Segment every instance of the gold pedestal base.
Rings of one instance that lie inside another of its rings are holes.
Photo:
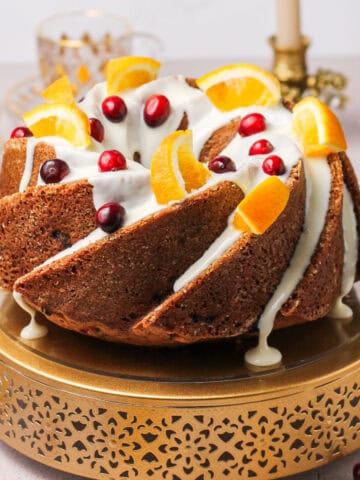
[[[44,464],[85,477],[110,480],[120,479],[193,480],[248,478],[274,479],[323,465],[360,447],[360,314],[357,299],[353,296],[355,315],[352,322],[324,320],[273,334],[272,343],[284,352],[283,366],[264,372],[251,372],[242,365],[243,347],[234,343],[216,344],[173,350],[147,350],[107,344],[67,332],[51,325],[48,337],[35,341],[22,341],[18,335],[27,318],[14,304],[11,298],[4,299],[0,317],[0,438],[19,451]]]

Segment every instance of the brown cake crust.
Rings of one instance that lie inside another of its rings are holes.
[[[18,192],[22,176],[23,176],[26,160],[27,138],[19,138],[17,139],[11,139],[6,142],[4,147],[3,160],[0,175],[0,198],[14,193]],[[36,145],[34,150],[32,171],[28,187],[29,186],[35,186],[37,182],[40,166],[47,160],[55,158],[56,154],[55,149],[51,146],[44,142],[41,142]]]
[[[55,254],[86,236],[96,228],[95,219],[95,209],[93,203],[92,186],[84,179],[83,181],[54,185],[50,189],[46,186],[30,187],[23,193],[16,193],[0,199],[0,286],[6,289],[11,289],[16,279],[27,273]]]
[[[174,342],[190,343],[200,341],[237,336],[249,330],[256,320],[277,286],[291,258],[301,232],[304,218],[306,187],[302,163],[300,160],[289,178],[290,197],[286,208],[277,220],[263,235],[245,234],[220,258],[201,274],[182,289],[168,298],[158,307],[151,312],[134,327],[134,332],[142,338],[150,337],[153,344],[168,344]]]
[[[91,335],[115,341],[131,341],[131,326],[141,317],[158,304],[171,292],[174,281],[180,275],[201,255],[226,227],[228,217],[243,197],[242,191],[232,182],[224,182],[187,198],[184,202],[172,205],[136,223],[118,231],[80,251],[38,269],[19,279],[14,288],[23,295],[26,302],[43,312],[49,319],[67,328]]]
[[[331,174],[331,188],[328,209],[323,229],[316,249],[302,279],[288,300],[282,308],[275,324],[278,328],[313,320],[323,317],[330,311],[340,291],[341,283],[341,275],[344,251],[343,242],[342,217],[343,185],[342,165],[340,155],[333,154],[328,157]]]
[[[210,137],[205,143],[200,153],[199,158],[200,161],[206,163],[216,157],[234,138],[238,131],[239,123],[240,119],[237,118],[230,121],[229,123],[213,132],[213,133]]]

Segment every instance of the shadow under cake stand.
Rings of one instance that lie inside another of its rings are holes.
[[[195,480],[247,478],[274,479],[321,466],[351,452],[360,447],[360,310],[356,289],[348,300],[354,310],[353,321],[323,319],[313,323],[274,333],[270,342],[284,353],[283,365],[268,371],[251,371],[243,365],[243,353],[255,339],[245,344],[233,342],[173,349],[144,349],[102,342],[66,331],[49,324],[49,336],[35,341],[24,341],[18,335],[28,319],[9,296],[3,296],[0,313],[0,438],[9,445],[41,463],[71,473],[95,479],[115,480],[120,479]]]

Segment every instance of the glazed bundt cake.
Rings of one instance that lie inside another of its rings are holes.
[[[359,257],[360,193],[352,165],[344,152],[346,144],[340,124],[334,114],[317,99],[306,98],[292,108],[282,103],[278,81],[269,73],[248,64],[233,65],[214,71],[195,81],[179,75],[156,78],[160,65],[150,58],[126,57],[108,62],[106,82],[96,85],[78,104],[74,101],[70,83],[65,76],[42,93],[46,102],[24,116],[27,127],[16,128],[5,146],[0,181],[0,285],[14,293],[15,300],[29,311],[39,311],[49,320],[68,329],[106,340],[148,346],[166,346],[237,337],[259,330],[259,347],[247,353],[247,362],[259,365],[279,362],[281,354],[267,345],[267,339],[272,330],[328,316],[351,316],[343,300],[354,284]],[[29,339],[39,334],[34,318],[24,333]]]

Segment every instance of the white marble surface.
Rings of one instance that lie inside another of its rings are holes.
[[[339,70],[347,74],[350,79],[348,93],[351,98],[348,107],[339,115],[343,123],[349,144],[349,153],[354,162],[356,167],[360,167],[360,57],[348,59],[330,59],[312,62],[309,69],[313,72],[318,65]],[[15,451],[0,442],[0,480],[82,480],[78,476],[62,473],[39,464]],[[32,65],[21,64],[17,65],[5,64],[0,64],[0,113],[1,117],[0,128],[0,136],[5,139],[14,125],[6,113],[3,100],[6,92],[11,86],[36,72],[36,67]],[[293,480],[351,480],[353,464],[360,462],[360,451],[348,457],[341,459],[336,462],[321,469],[292,477]],[[164,68],[165,72],[182,72],[190,76],[196,76],[224,63],[228,60],[216,61],[218,60],[180,61],[170,62]],[[256,62],[265,66],[267,62]],[[229,59],[229,63],[235,60]]]

